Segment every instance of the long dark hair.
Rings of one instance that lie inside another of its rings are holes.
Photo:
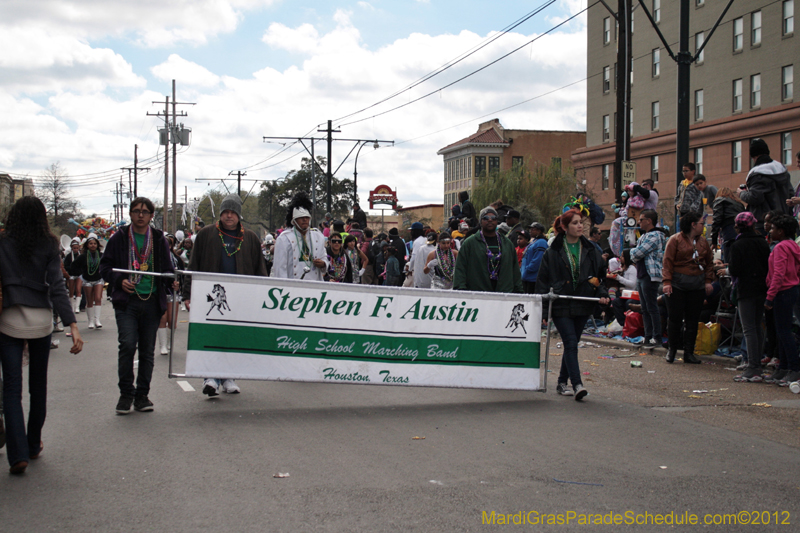
[[[55,250],[59,247],[58,241],[52,233],[47,219],[45,206],[36,196],[24,196],[13,205],[7,216],[5,224],[5,231],[0,234],[0,238],[11,239],[22,262],[30,259],[36,250],[49,248]]]

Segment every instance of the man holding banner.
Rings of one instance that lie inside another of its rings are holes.
[[[310,229],[311,212],[313,208],[313,204],[304,192],[295,195],[288,208],[286,220],[287,229],[280,234],[275,243],[274,260],[271,278],[302,279],[314,281],[323,281],[329,265],[325,248],[325,238],[321,233]]]
[[[167,278],[117,273],[113,269],[133,270],[143,272],[174,273],[174,268],[170,256],[169,245],[162,231],[149,227],[155,209],[151,199],[138,197],[132,201],[130,210],[131,224],[123,227],[112,236],[100,261],[100,271],[103,279],[108,281],[118,329],[119,350],[118,357],[118,368],[120,396],[115,413],[122,415],[130,413],[132,404],[136,411],[153,411],[153,404],[148,397],[154,362],[154,350],[159,323],[167,308],[167,289],[171,284],[175,289],[178,283]],[[138,348],[138,374],[134,387],[134,358]]]
[[[453,285],[454,290],[516,293],[523,293],[520,270],[514,245],[504,236],[496,232],[498,217],[496,210],[491,207],[486,207],[480,213],[480,231],[465,239],[461,246],[456,264]]]
[[[220,220],[215,226],[207,226],[198,232],[189,267],[190,271],[257,276],[267,277],[265,258],[261,252],[261,244],[257,235],[252,231],[243,227],[241,223],[242,199],[236,194],[230,194],[224,198],[220,206]],[[221,382],[224,392],[231,394],[239,393],[240,389],[233,379],[205,378],[203,393],[211,397],[216,396]],[[184,283],[184,298],[187,308],[191,308],[191,280]]]

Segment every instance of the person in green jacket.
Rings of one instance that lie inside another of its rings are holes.
[[[481,229],[463,241],[456,262],[453,289],[458,290],[515,293],[523,293],[520,271],[514,246],[508,238],[496,232],[498,217],[496,210],[491,207],[486,207],[480,212],[479,221]]]

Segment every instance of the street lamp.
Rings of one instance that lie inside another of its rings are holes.
[[[369,143],[373,143],[373,147],[376,151],[380,146],[377,140],[373,141],[365,141],[360,145],[355,157],[354,172],[354,195],[353,202],[356,203],[358,202],[357,197],[357,165],[358,157],[362,148]]]

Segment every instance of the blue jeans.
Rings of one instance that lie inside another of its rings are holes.
[[[589,316],[587,315],[578,317],[553,317],[553,322],[562,339],[563,349],[562,363],[558,380],[559,383],[567,383],[568,378],[574,387],[582,383],[580,369],[578,359],[578,343]]]
[[[800,294],[800,289],[796,286],[789,289],[779,292],[776,296],[773,302],[774,318],[778,344],[778,354],[781,362],[780,369],[787,368],[791,371],[800,371],[800,358],[798,355],[795,340],[791,330],[793,318],[792,310],[794,305]]]
[[[154,351],[158,326],[162,315],[156,293],[148,300],[142,301],[136,295],[132,295],[126,307],[115,307],[115,317],[117,322],[119,347],[118,360],[119,389],[122,396],[130,397],[145,396],[149,394],[151,378],[154,366]],[[137,347],[139,354],[138,376],[134,388],[134,370],[133,365]]]
[[[637,288],[642,308],[642,313],[645,339],[655,339],[660,346],[662,339],[662,335],[661,320],[657,301],[658,293],[658,289],[660,282],[651,280],[649,277],[637,279]]]
[[[22,401],[22,389],[23,379],[22,370],[23,350],[25,339],[18,339],[0,333],[0,359],[4,381],[3,396],[6,430],[7,458],[11,466],[21,461],[28,461],[31,456],[40,452],[41,432],[46,416],[47,374],[51,336],[34,339],[27,339],[29,350],[29,384],[30,406],[26,433]]]

